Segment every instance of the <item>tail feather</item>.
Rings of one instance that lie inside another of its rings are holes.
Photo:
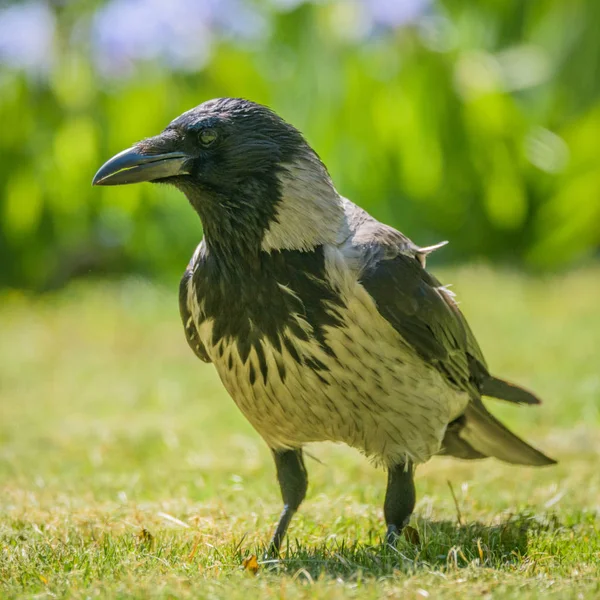
[[[475,400],[470,402],[464,414],[454,427],[450,426],[444,439],[444,445],[443,454],[448,454],[461,458],[474,459],[484,457],[494,457],[511,464],[538,466],[556,464],[556,461],[548,457],[522,440],[510,431],[488,411],[480,400]]]
[[[465,416],[463,415],[450,423],[447,428],[444,437],[441,450],[439,452],[440,455],[447,455],[466,460],[471,460],[487,458],[487,455],[477,451],[464,439],[460,435],[462,429],[465,423]]]
[[[541,404],[541,400],[531,392],[517,385],[492,376],[483,379],[482,390],[483,395],[499,399],[518,404],[536,405]]]

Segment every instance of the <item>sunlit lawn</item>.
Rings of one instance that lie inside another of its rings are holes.
[[[396,550],[382,545],[382,502],[386,476],[353,450],[324,444],[309,449],[310,494],[290,530],[289,545],[278,564],[262,564],[255,576],[241,565],[246,555],[261,555],[281,506],[269,452],[225,394],[211,366],[198,362],[186,345],[179,321],[176,286],[156,287],[139,279],[112,283],[80,283],[37,299],[10,292],[0,298],[0,597],[44,597],[335,598],[348,597],[455,598],[474,597],[525,598],[583,598],[600,596],[600,267],[543,279],[475,267],[440,273],[451,282],[494,371],[534,388],[546,401],[540,408],[513,408],[491,400],[487,404],[519,433],[561,461],[558,466],[539,470],[506,466],[492,460],[470,463],[438,458],[418,470],[418,502],[413,524],[421,533],[419,546],[403,539]]]

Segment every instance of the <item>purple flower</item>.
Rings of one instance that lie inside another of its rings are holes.
[[[162,60],[174,69],[195,71],[201,69],[209,59],[214,34],[246,39],[260,36],[266,30],[266,20],[242,0],[132,0],[111,0],[97,11],[92,28],[92,45],[94,56],[101,70],[107,74],[127,74],[138,60]]]
[[[52,66],[54,51],[55,19],[53,12],[45,2],[37,1],[31,1],[10,6],[0,9],[0,63],[16,69],[21,69],[33,74],[46,72]]]
[[[424,16],[432,4],[432,0],[362,0],[367,13],[369,14],[372,22],[375,27],[381,26],[391,28],[397,28],[418,21],[420,17]]]
[[[203,0],[210,8],[211,19],[212,25],[216,32],[233,39],[242,40],[256,40],[265,37],[269,31],[269,23],[266,14],[259,10],[258,6],[246,0]]]

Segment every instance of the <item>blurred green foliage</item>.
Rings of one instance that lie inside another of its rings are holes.
[[[141,138],[157,133],[177,114],[214,96],[242,96],[267,104],[301,129],[328,165],[339,191],[423,245],[449,238],[451,245],[442,253],[451,260],[484,256],[540,268],[559,267],[593,254],[600,244],[600,9],[597,0],[481,0],[446,0],[426,6],[418,15],[398,25],[363,27],[365,0],[259,5],[269,28],[252,40],[212,34],[209,57],[195,68],[175,69],[159,57],[137,61],[129,71],[112,76],[98,67],[98,51],[89,32],[103,3],[77,0],[46,5],[54,16],[53,61],[42,74],[0,62],[0,285],[42,288],[59,285],[79,273],[109,273],[125,270],[166,277],[182,271],[201,235],[200,223],[181,195],[167,187],[146,185],[94,190],[89,182],[102,161]]]

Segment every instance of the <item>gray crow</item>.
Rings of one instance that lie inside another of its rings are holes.
[[[92,181],[97,185],[116,185],[150,181],[174,185],[183,192],[201,219],[204,235],[181,280],[179,299],[186,339],[197,357],[214,365],[228,393],[273,452],[284,507],[269,548],[277,553],[292,517],[307,493],[307,477],[302,448],[307,443],[327,440],[347,443],[385,467],[388,473],[384,512],[390,542],[407,523],[415,506],[414,468],[434,455],[445,454],[469,460],[493,456],[508,463],[541,466],[555,462],[514,435],[487,411],[481,399],[485,395],[518,404],[539,404],[533,393],[491,375],[475,338],[449,290],[424,269],[427,254],[438,246],[422,249],[397,230],[379,222],[337,192],[322,161],[297,130],[266,107],[243,99],[224,98],[208,101],[176,118],[163,132],[116,155],[101,167]]]

